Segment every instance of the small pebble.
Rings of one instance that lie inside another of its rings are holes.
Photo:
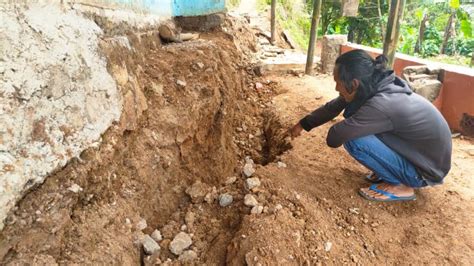
[[[219,204],[221,207],[225,207],[230,205],[233,201],[233,199],[232,195],[226,193],[224,194],[219,195]]]

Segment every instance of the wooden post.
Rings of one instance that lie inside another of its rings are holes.
[[[383,53],[388,59],[387,67],[391,68],[393,67],[399,34],[401,18],[403,17],[403,13],[405,2],[405,0],[391,0],[390,11],[389,19],[388,20],[386,34],[383,49]]]
[[[312,73],[315,45],[317,38],[317,30],[319,22],[319,20],[321,12],[321,8],[322,0],[314,0],[312,20],[311,27],[309,44],[308,49],[306,66],[305,70],[305,74],[309,75]]]
[[[276,1],[278,0],[272,0],[271,5],[271,38],[270,43],[274,45],[275,44],[276,36]]]

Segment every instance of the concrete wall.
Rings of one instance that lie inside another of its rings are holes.
[[[470,115],[474,115],[474,69],[465,67],[439,63],[402,54],[397,54],[394,64],[394,69],[398,76],[406,66],[423,65],[429,65],[435,67],[439,67],[444,70],[443,85],[441,92],[434,104],[438,107],[452,129],[457,131],[461,131],[460,123],[464,112]],[[341,46],[341,54],[354,49],[362,49],[367,51],[374,57],[382,53],[382,50],[355,44],[347,43]]]
[[[106,66],[107,62],[100,54],[98,45],[102,31],[95,23],[72,9],[66,10],[57,5],[46,5],[34,4],[27,7],[0,5],[0,91],[0,221],[5,218],[6,214],[27,189],[41,182],[53,171],[63,166],[73,157],[78,157],[83,150],[99,142],[101,135],[112,123],[120,118],[122,106],[122,100],[115,81],[107,71]],[[4,226],[0,222],[0,229]]]

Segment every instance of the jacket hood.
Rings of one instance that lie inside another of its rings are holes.
[[[407,82],[401,79],[395,75],[393,71],[387,71],[386,75],[376,86],[377,90],[376,94],[379,93],[387,93],[391,94],[396,93],[403,93],[410,94],[413,92],[407,83]]]

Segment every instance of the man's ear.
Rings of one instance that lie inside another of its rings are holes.
[[[350,94],[354,94],[356,93],[358,88],[359,88],[360,82],[359,80],[355,79],[353,79],[351,83],[351,87],[352,93]]]

